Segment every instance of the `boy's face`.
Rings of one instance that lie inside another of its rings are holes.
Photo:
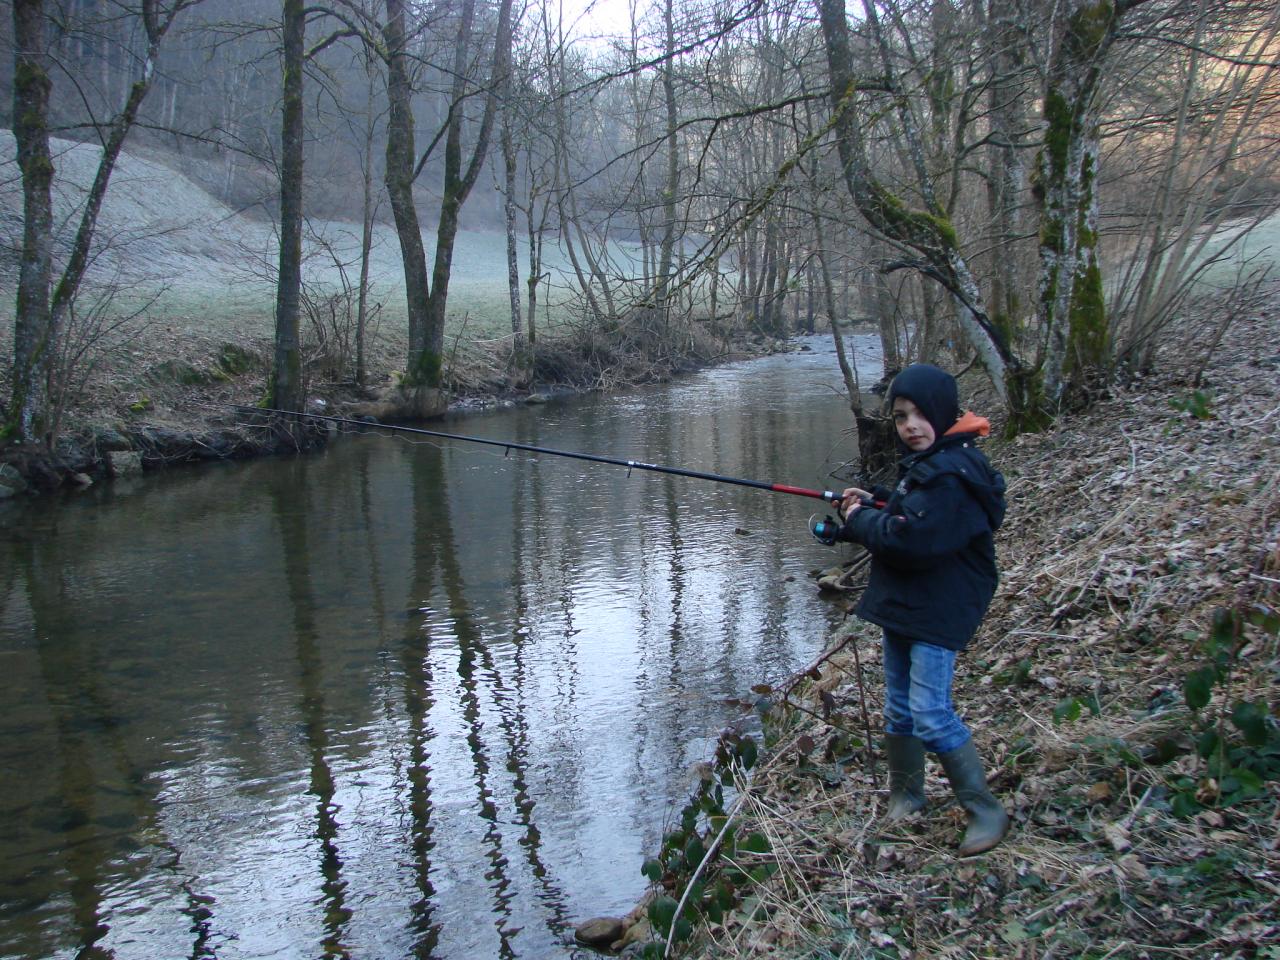
[[[893,420],[899,437],[906,446],[914,452],[924,451],[932,446],[936,438],[934,428],[910,399],[901,396],[894,399],[892,407]]]

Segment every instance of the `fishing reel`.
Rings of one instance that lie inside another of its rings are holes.
[[[819,519],[815,515],[811,515],[809,523],[810,532],[819,542],[831,547],[841,540],[840,535],[844,526],[843,522],[836,518],[829,515]],[[873,498],[862,498],[859,502],[862,508],[878,509],[883,507],[884,503]]]
[[[829,515],[819,519],[814,515],[810,517],[809,528],[812,535],[821,543],[827,546],[834,546],[838,541],[842,526],[838,520]]]

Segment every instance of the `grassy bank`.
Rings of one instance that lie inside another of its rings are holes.
[[[675,906],[685,897],[688,939],[669,952],[700,957],[1280,957],[1280,620],[1280,290],[1274,282],[1266,308],[1237,320],[1216,352],[1198,331],[1172,331],[1157,374],[1116,388],[1086,413],[1065,417],[1053,431],[989,448],[1009,482],[1010,516],[998,539],[1003,581],[984,624],[959,668],[955,694],[1015,827],[991,853],[962,862],[953,853],[964,822],[936,765],[929,765],[927,811],[895,829],[882,828],[887,775],[878,745],[882,687],[877,633],[851,617],[822,660],[784,686],[768,691],[767,748],[740,790],[724,846],[705,857],[725,821],[703,819],[695,857],[665,856],[650,915],[661,932],[671,929]],[[702,869],[689,896],[694,859]],[[1208,356],[1203,380],[1190,379]]]

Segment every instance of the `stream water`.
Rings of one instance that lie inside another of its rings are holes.
[[[317,455],[175,470],[98,487],[64,500],[6,506],[0,518],[0,958],[572,957],[575,922],[628,911],[646,887],[640,869],[691,786],[689,769],[742,710],[724,701],[786,676],[816,655],[839,613],[818,596],[809,572],[839,557],[810,538],[805,525],[820,501],[468,444],[368,435],[341,438]],[[818,488],[855,449],[830,340],[814,337],[811,351],[721,367],[666,385],[447,420],[446,431]],[[875,377],[874,344],[859,337],[853,347]]]

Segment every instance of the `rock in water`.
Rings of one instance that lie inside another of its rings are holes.
[[[621,919],[610,917],[601,917],[587,920],[575,929],[575,939],[582,944],[597,948],[607,948],[622,937],[626,927]]]

